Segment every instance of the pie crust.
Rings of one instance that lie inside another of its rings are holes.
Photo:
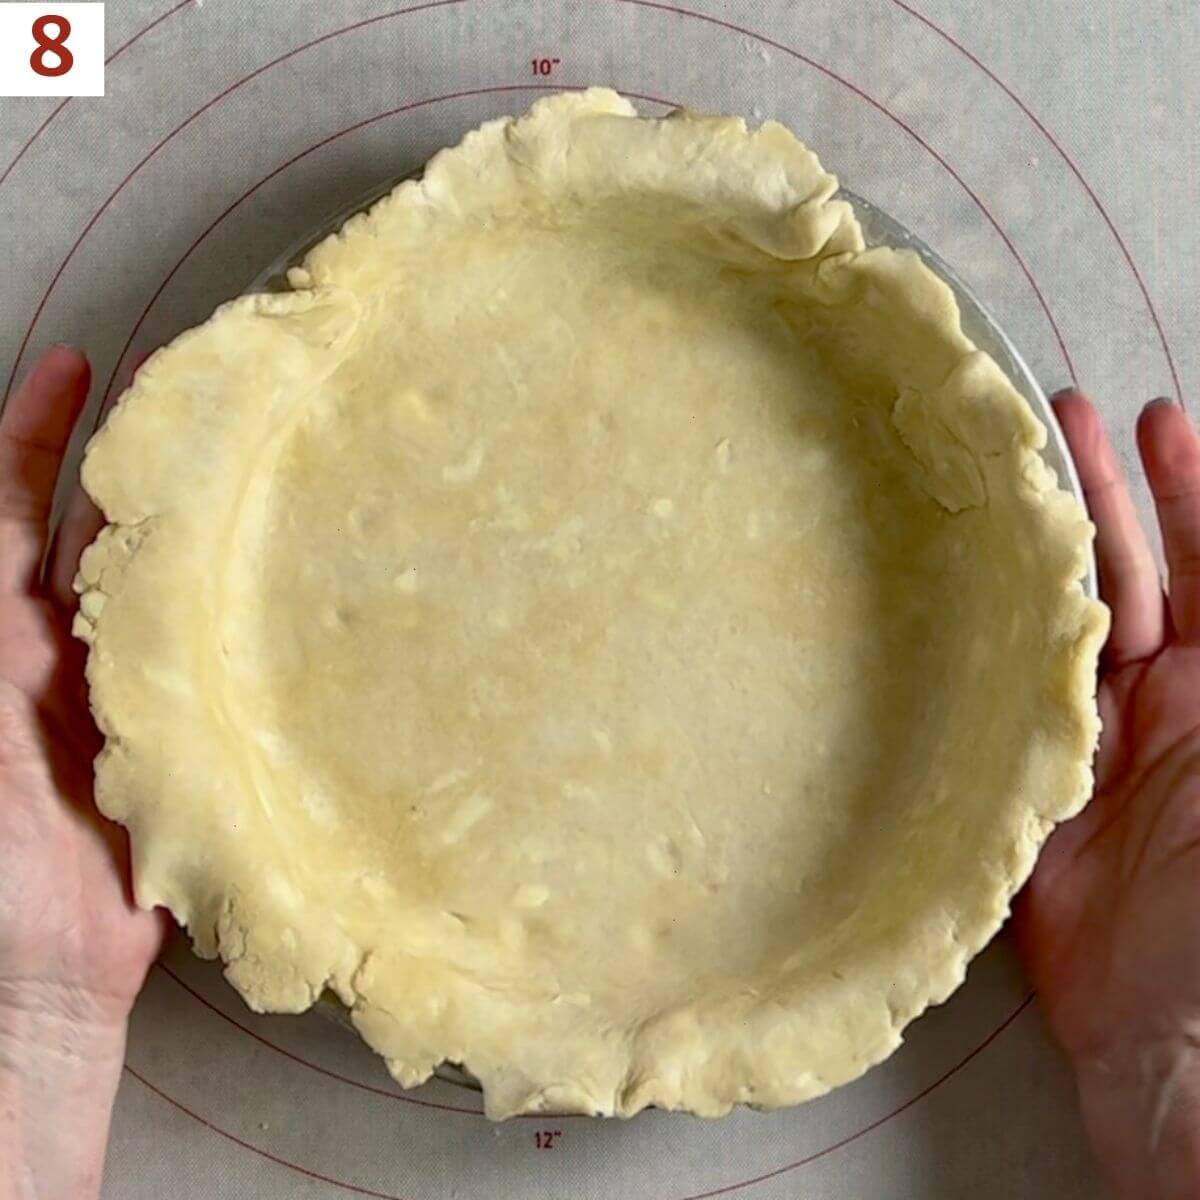
[[[799,1102],[853,1078],[897,1048],[905,1024],[960,985],[969,959],[997,932],[1049,829],[1086,802],[1097,727],[1093,676],[1107,611],[1082,591],[1092,527],[1039,455],[1046,431],[997,366],[962,335],[952,294],[911,252],[867,248],[835,181],[785,127],[684,113],[648,121],[611,90],[542,99],[523,118],[490,121],[309,254],[287,293],[239,298],[150,358],[86,452],[84,485],[110,522],[81,560],[78,635],[88,641],[91,703],[107,744],[95,767],[99,807],[130,830],[138,903],[166,906],[256,1011],[301,1012],[330,988],[402,1085],[421,1083],[443,1059],[461,1062],[481,1080],[491,1117],[548,1109],[628,1116],[651,1104],[706,1115]]]

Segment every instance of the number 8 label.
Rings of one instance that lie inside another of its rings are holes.
[[[67,18],[56,14],[47,14],[37,18],[32,24],[32,33],[37,46],[30,56],[30,65],[37,74],[46,77],[59,77],[69,72],[74,64],[74,57],[71,51],[65,47],[65,43],[71,32],[71,25]],[[45,66],[45,55],[51,51],[58,59],[57,65],[51,67]],[[46,30],[49,25],[55,25],[57,29],[56,36],[52,38],[47,35]]]
[[[80,0],[53,0],[13,2],[0,0],[0,97],[83,96],[103,96],[105,91],[105,4]],[[20,123],[27,119],[13,110],[12,117]]]

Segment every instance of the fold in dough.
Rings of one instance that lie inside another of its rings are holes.
[[[834,180],[785,128],[683,113],[646,121],[612,91],[543,99],[523,118],[491,121],[310,253],[287,294],[237,299],[151,357],[87,451],[83,481],[110,523],[81,560],[78,634],[90,643],[91,704],[108,743],[96,766],[99,807],[131,832],[138,903],[167,906],[255,1010],[300,1012],[331,988],[401,1084],[419,1084],[443,1058],[463,1063],[482,1081],[490,1116],[549,1109],[629,1115],[650,1104],[704,1114],[796,1103],[853,1078],[898,1046],[904,1025],[960,984],[968,961],[996,932],[1051,826],[1084,804],[1097,725],[1092,679],[1106,612],[1080,589],[1092,528],[1037,455],[1046,433],[999,369],[963,337],[951,293],[911,253],[865,247]]]

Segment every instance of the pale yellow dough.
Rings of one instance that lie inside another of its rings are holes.
[[[704,1114],[796,1103],[855,1077],[898,1046],[904,1025],[960,984],[968,960],[997,931],[1049,828],[1085,802],[1097,725],[1092,679],[1106,612],[1080,589],[1092,529],[1037,455],[1046,433],[997,367],[962,336],[951,294],[911,253],[869,249],[834,180],[784,127],[683,114],[651,122],[607,89],[542,100],[523,119],[491,121],[311,253],[288,294],[239,299],[150,359],[88,450],[83,480],[110,523],[81,562],[79,634],[90,642],[91,701],[108,744],[96,767],[100,808],[131,831],[138,902],[169,907],[255,1010],[302,1011],[329,987],[402,1084],[420,1083],[443,1058],[462,1062],[482,1081],[490,1116],[549,1109],[628,1115],[650,1104]]]

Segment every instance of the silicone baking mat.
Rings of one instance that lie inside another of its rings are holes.
[[[0,388],[54,340],[84,344],[96,365],[95,405],[119,391],[134,360],[234,295],[301,235],[382,180],[404,174],[486,117],[523,109],[543,91],[606,82],[653,114],[677,104],[787,121],[853,189],[891,213],[939,251],[995,312],[1047,390],[1075,379],[1094,392],[1126,445],[1136,408],[1152,394],[1186,395],[1197,379],[1194,309],[1198,259],[1198,12],[1190,0],[828,0],[824,3],[607,0],[556,2],[344,0],[109,0],[107,94],[103,99],[0,101],[0,228],[4,229]],[[1055,1197],[1072,1200],[1101,1195],[1078,1124],[1069,1083],[1004,939],[973,965],[965,988],[914,1026],[902,1051],[858,1083],[799,1109],[706,1122],[652,1111],[626,1123],[539,1117],[490,1125],[474,1092],[442,1079],[404,1094],[358,1041],[321,1016],[261,1017],[249,1013],[215,970],[177,945],[151,976],[135,1014],[104,1189],[110,1200],[373,1196],[411,1200],[641,1200]]]

